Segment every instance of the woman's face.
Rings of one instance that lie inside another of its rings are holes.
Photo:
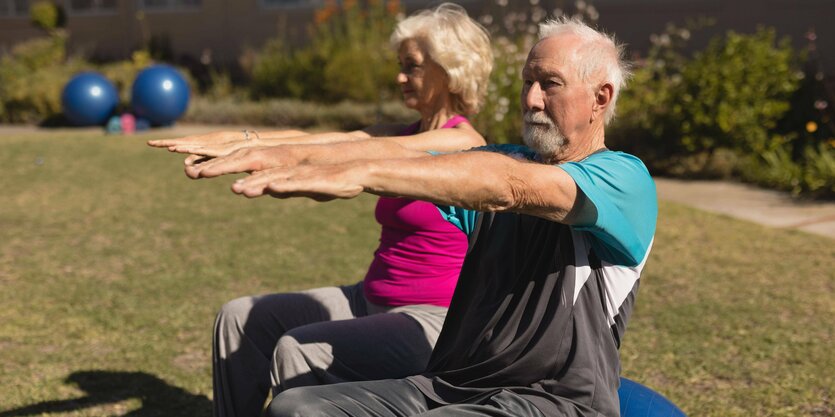
[[[396,79],[401,88],[405,105],[410,108],[420,111],[422,110],[433,111],[437,110],[438,106],[445,105],[449,95],[448,82],[448,76],[441,66],[431,60],[419,42],[413,39],[407,39],[400,44],[398,55],[400,70]]]

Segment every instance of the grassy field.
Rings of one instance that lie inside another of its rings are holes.
[[[246,200],[227,191],[233,178],[193,182],[182,175],[180,157],[143,146],[149,136],[109,137],[95,131],[62,131],[4,134],[0,139],[0,338],[0,417],[35,415],[112,416],[209,416],[211,405],[210,337],[215,310],[225,301],[240,295],[354,282],[362,277],[380,233],[372,215],[373,197],[321,204],[306,200]],[[771,229],[662,202],[656,241],[622,351],[624,375],[650,386],[667,396],[692,416],[835,416],[835,356],[832,352],[835,309],[835,245],[832,240],[790,231]]]

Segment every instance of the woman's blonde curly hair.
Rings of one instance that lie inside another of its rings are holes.
[[[453,111],[460,114],[473,114],[478,112],[485,99],[493,62],[492,48],[487,30],[468,16],[467,12],[461,6],[450,3],[444,3],[433,9],[421,11],[401,21],[396,27],[390,39],[391,46],[397,49],[406,39],[414,39],[420,42],[431,59],[442,67],[449,77],[449,89],[453,99]]]

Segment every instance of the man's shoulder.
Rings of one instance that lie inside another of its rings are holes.
[[[603,182],[609,185],[622,184],[627,187],[632,186],[640,188],[649,187],[654,188],[654,183],[648,170],[644,163],[636,156],[620,151],[605,150],[593,154],[580,161],[563,163],[558,165],[570,174],[575,180],[585,179],[593,183]]]
[[[625,152],[605,149],[607,150],[596,152],[590,155],[581,161],[575,163],[580,164],[597,165],[604,164],[614,164],[639,168],[648,174],[648,170],[642,160],[636,156]]]

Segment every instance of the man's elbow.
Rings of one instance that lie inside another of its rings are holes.
[[[493,191],[489,193],[489,197],[482,200],[483,211],[494,212],[514,211],[515,208],[519,208],[523,201],[519,186],[514,179],[507,179],[504,181],[499,181],[494,184]]]

